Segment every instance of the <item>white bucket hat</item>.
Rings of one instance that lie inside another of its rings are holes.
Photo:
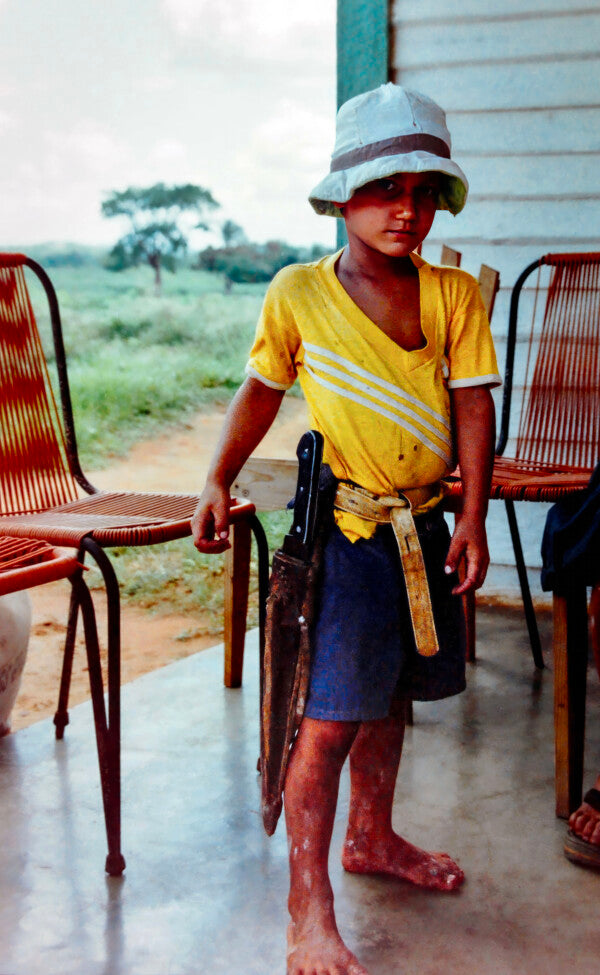
[[[437,207],[456,214],[462,210],[468,193],[468,181],[459,166],[451,160],[451,140],[444,111],[428,96],[389,83],[359,95],[345,102],[338,111],[336,123],[336,138],[329,174],[310,192],[309,201],[318,214],[343,217],[335,203],[346,203],[358,188],[374,180],[402,173],[440,172],[443,178]]]

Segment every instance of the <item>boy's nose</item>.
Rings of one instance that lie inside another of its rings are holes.
[[[413,197],[409,193],[396,201],[396,210],[395,215],[397,219],[409,219],[415,216],[416,209]]]

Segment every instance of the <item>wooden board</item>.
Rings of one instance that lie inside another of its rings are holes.
[[[496,23],[508,20],[521,22],[530,18],[536,20],[541,31],[540,20],[545,22],[546,16],[565,16],[566,0],[503,0],[502,4],[491,5],[480,0],[422,0],[416,5],[413,0],[393,0],[391,7],[391,18],[393,22],[401,21],[407,23],[429,20],[432,28],[437,24],[451,25],[458,22],[464,25],[468,21],[487,23],[491,28]],[[577,0],[576,6],[578,10],[597,10],[597,0]]]
[[[296,459],[279,459],[251,457],[235,480],[231,490],[232,494],[238,497],[251,500],[259,511],[271,511],[285,509],[295,493],[298,467]]]
[[[500,277],[499,272],[488,266],[482,264],[478,278],[478,282],[484,305],[489,319],[492,319],[496,297],[499,287]]]
[[[461,260],[462,256],[460,252],[443,243],[441,252],[440,265],[458,268],[461,266]]]
[[[441,29],[433,29],[431,20],[401,21],[396,36],[396,57],[403,70],[434,64],[468,64],[474,61],[484,61],[492,65],[511,59],[515,61],[531,61],[543,59],[558,59],[565,56],[583,56],[598,47],[594,40],[600,35],[600,12],[589,10],[584,13],[563,11],[561,16],[546,15],[540,30],[540,17],[506,17],[491,21],[484,16],[466,21],[459,17],[451,23],[445,23]]]

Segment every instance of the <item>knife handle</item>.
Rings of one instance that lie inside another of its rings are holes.
[[[323,437],[318,431],[310,430],[301,437],[296,451],[298,460],[298,475],[294,508],[294,516],[289,535],[302,545],[312,547],[317,510],[319,479],[323,448]]]

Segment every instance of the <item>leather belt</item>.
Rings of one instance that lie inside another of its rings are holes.
[[[433,656],[439,651],[439,645],[433,617],[429,588],[423,556],[411,509],[424,503],[436,494],[439,488],[437,484],[406,490],[396,496],[378,496],[357,485],[341,481],[338,486],[334,502],[334,508],[357,515],[365,520],[381,523],[391,523],[398,546],[404,573],[410,611],[417,651],[421,656]]]

